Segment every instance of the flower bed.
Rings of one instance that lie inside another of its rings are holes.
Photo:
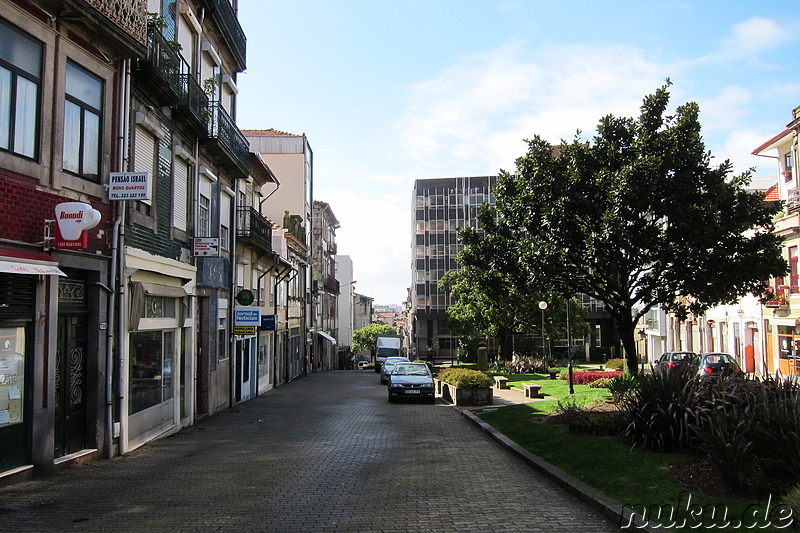
[[[578,372],[573,372],[573,384],[582,385],[586,385],[602,378],[611,378],[618,377],[624,373],[621,371],[582,371]],[[565,372],[560,379],[567,380],[568,378],[568,372]]]

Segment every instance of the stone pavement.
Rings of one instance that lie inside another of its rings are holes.
[[[385,391],[374,372],[336,371],[309,375],[208,419],[171,437],[155,441],[123,457],[74,468],[53,476],[0,489],[0,531],[132,531],[407,532],[598,532],[619,530],[617,525],[530,467],[526,461],[488,437],[478,426],[465,422],[462,412],[438,401],[434,404],[388,404]]]

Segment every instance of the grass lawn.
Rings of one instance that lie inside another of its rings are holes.
[[[475,411],[476,415],[525,449],[549,462],[621,504],[641,513],[645,509],[649,509],[651,525],[656,521],[652,515],[653,511],[671,505],[675,507],[675,519],[679,525],[684,518],[688,524],[721,531],[753,529],[753,524],[763,526],[771,520],[766,517],[766,503],[759,503],[758,498],[728,498],[691,492],[691,503],[708,508],[693,506],[687,510],[688,490],[677,483],[670,474],[670,465],[688,461],[697,457],[685,454],[665,454],[640,450],[631,450],[630,444],[617,437],[599,437],[567,433],[565,424],[541,424],[544,414],[556,411],[558,407],[557,399],[567,397],[567,382],[560,380],[549,380],[548,376],[511,374],[509,384],[536,381],[542,385],[542,392],[555,397],[551,400]],[[587,386],[575,386],[575,395],[579,401],[604,400],[607,393],[606,389],[591,389]],[[773,501],[769,510],[773,510],[779,502]],[[777,516],[773,514],[771,521],[777,524]],[[731,525],[727,528],[723,527],[726,521]],[[665,516],[667,524],[672,521]]]
[[[535,402],[539,413],[550,413],[557,410],[559,398],[562,402],[568,398],[577,405],[583,406],[611,398],[606,388],[591,388],[587,385],[574,385],[574,394],[570,396],[568,381],[560,379],[550,380],[549,375],[535,374],[502,374],[509,379],[508,385],[523,391],[523,383],[534,382],[541,385],[540,394],[549,399],[541,402]]]

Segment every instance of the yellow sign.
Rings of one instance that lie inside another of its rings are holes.
[[[254,335],[256,334],[256,326],[233,326],[233,335],[241,336]]]

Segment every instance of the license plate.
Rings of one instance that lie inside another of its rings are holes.
[[[413,389],[409,390],[404,390],[405,394],[420,394],[421,391],[416,389]]]

